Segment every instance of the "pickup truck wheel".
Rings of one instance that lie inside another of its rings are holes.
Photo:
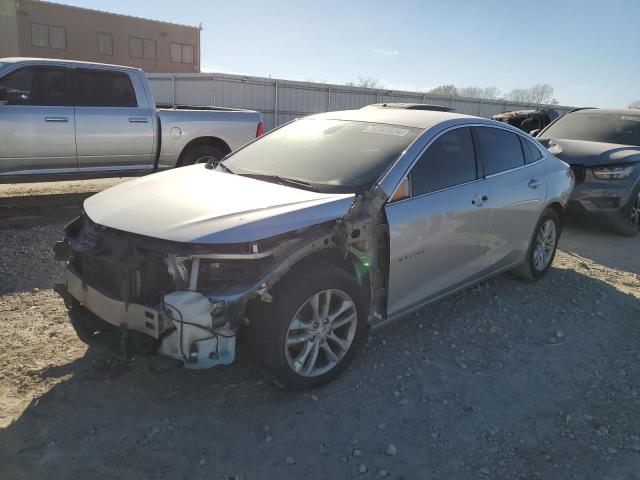
[[[628,203],[613,220],[612,223],[613,231],[619,235],[630,237],[634,236],[640,232],[640,185],[634,190],[634,191]]]
[[[274,288],[272,304],[261,304],[260,310],[250,322],[249,337],[251,352],[256,362],[269,378],[281,387],[295,389],[308,389],[321,386],[333,380],[345,370],[365,340],[368,332],[367,319],[367,307],[360,285],[350,274],[335,266],[321,263],[295,271]]]
[[[225,155],[215,146],[204,144],[199,145],[196,145],[189,148],[182,154],[177,165],[177,167],[192,165],[199,163],[206,163],[211,160],[216,165]]]
[[[557,212],[550,208],[544,211],[537,224],[532,237],[526,259],[524,263],[510,272],[515,276],[531,280],[539,279],[547,273],[554,259],[561,230],[560,220]]]

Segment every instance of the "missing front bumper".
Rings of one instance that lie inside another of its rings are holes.
[[[78,274],[68,267],[66,273],[66,283],[56,287],[56,292],[65,288],[69,295],[80,304],[111,325],[117,327],[136,331],[157,339],[167,330],[172,327],[172,323],[167,321],[163,311],[159,308],[121,301],[110,297],[89,285],[85,284]]]
[[[213,326],[213,312],[217,304],[198,292],[174,292],[166,296],[167,306],[171,305],[170,316],[162,309],[114,299],[85,283],[72,267],[67,266],[66,283],[56,284],[55,291],[61,295],[70,311],[70,320],[80,339],[89,345],[105,348],[117,356],[127,358],[139,353],[152,354],[157,352],[173,359],[182,361],[187,368],[199,369],[232,363],[235,358],[235,332],[228,324]]]

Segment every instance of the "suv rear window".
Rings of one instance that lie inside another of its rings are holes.
[[[540,138],[549,139],[568,139],[627,145],[640,146],[640,116],[632,112],[619,114],[601,113],[596,110],[577,112],[563,116],[541,133]]]

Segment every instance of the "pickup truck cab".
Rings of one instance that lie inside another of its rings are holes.
[[[0,63],[0,183],[144,174],[199,162],[216,161],[263,133],[262,114],[254,111],[211,107],[176,106],[158,109],[145,72],[138,68],[62,60],[23,58],[1,58]]]

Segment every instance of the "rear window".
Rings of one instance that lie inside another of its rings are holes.
[[[541,159],[543,155],[537,147],[533,143],[533,142],[522,137],[519,138],[521,142],[525,156],[525,160],[527,164],[535,162]]]
[[[548,139],[552,138],[578,140],[616,144],[640,146],[640,116],[632,113],[615,114],[601,113],[597,111],[583,111],[565,115],[540,134],[540,138]]]
[[[136,97],[133,86],[129,77],[126,73],[94,70],[77,69],[77,76],[78,87],[77,92],[78,96],[77,101],[77,106],[112,107],[137,107]]]
[[[372,187],[382,174],[416,138],[421,133],[422,129],[401,126],[352,121],[325,119],[301,119],[293,122],[263,137],[233,154],[224,162],[224,166],[238,174],[275,175],[310,183],[321,191],[332,192],[358,192]]]

